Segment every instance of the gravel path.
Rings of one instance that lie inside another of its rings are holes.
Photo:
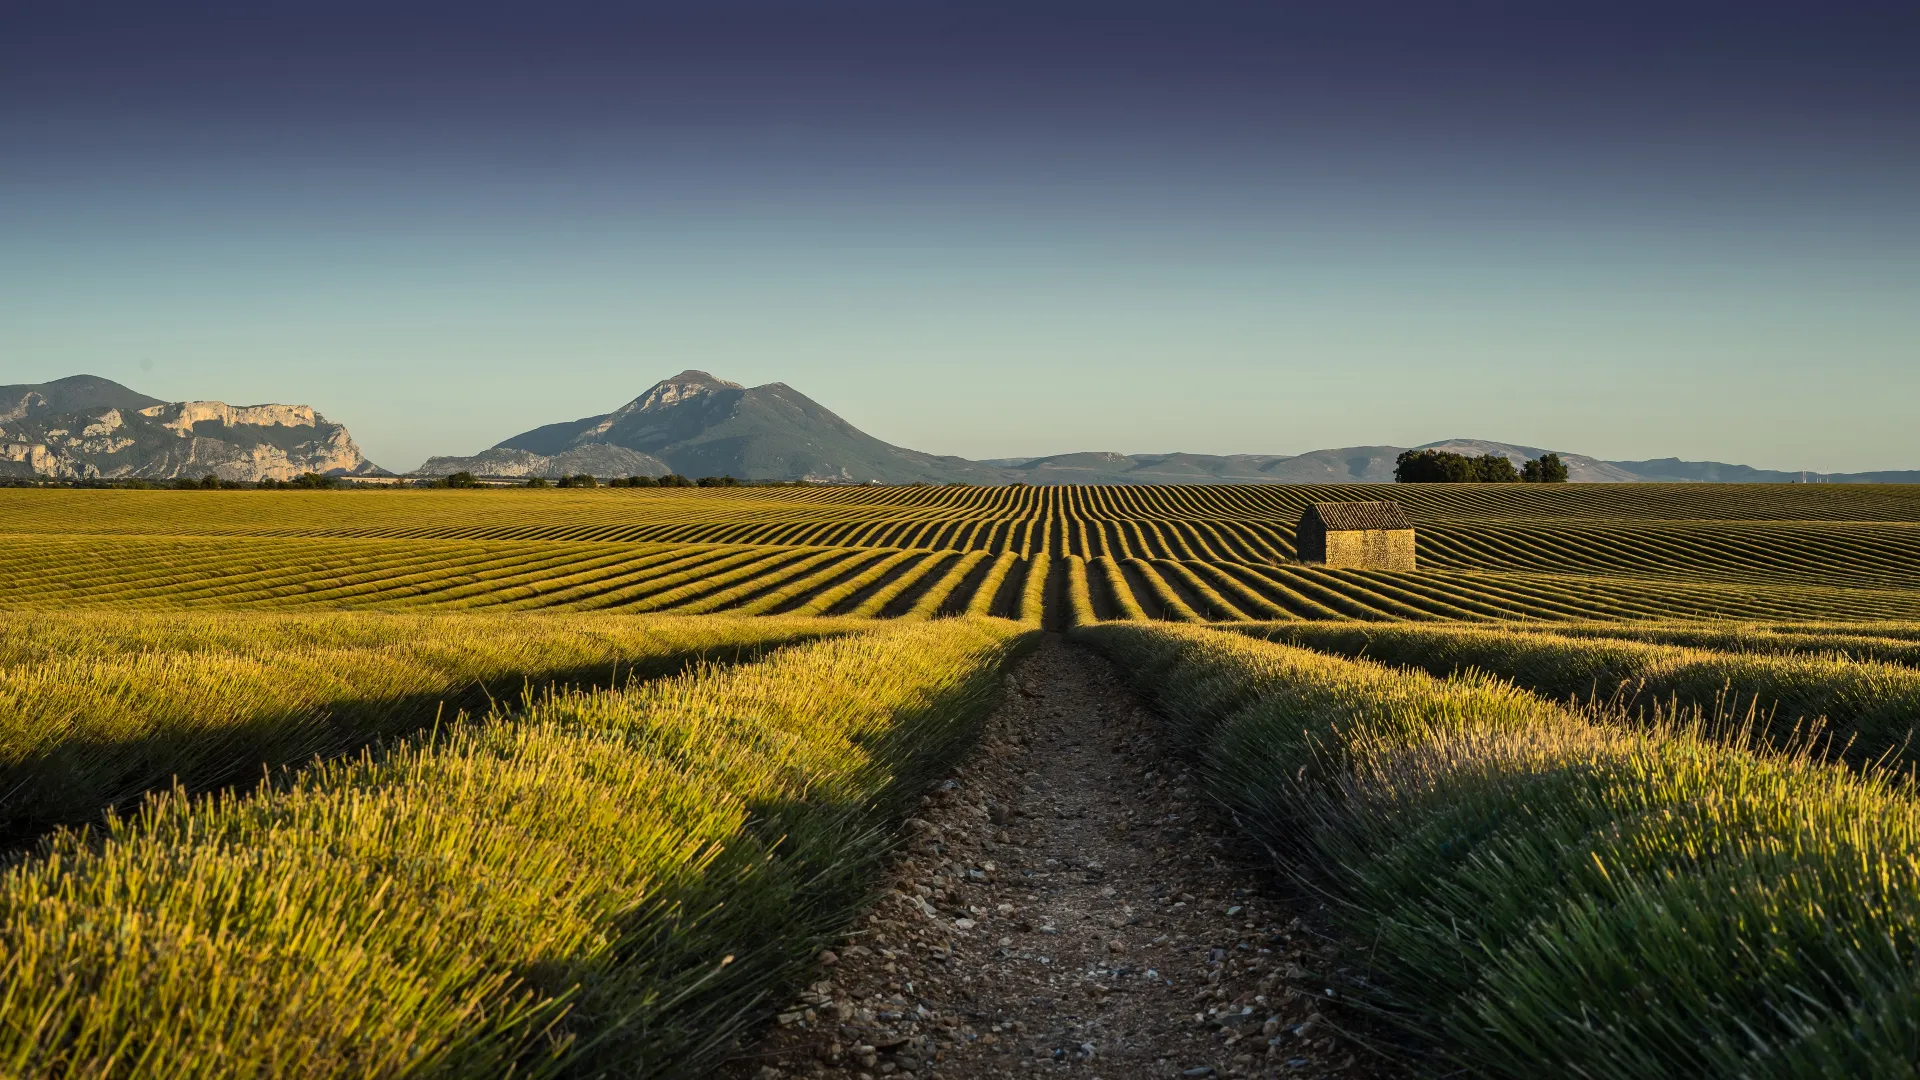
[[[1161,743],[1158,726],[1104,660],[1051,636],[1010,674],[1006,704],[993,716],[980,751],[927,798],[890,870],[889,891],[846,942],[821,956],[813,985],[780,1015],[778,1025],[720,1074],[738,1080],[812,1076],[914,1080],[1068,1075],[1093,1078],[1384,1076],[1388,1070],[1334,1033],[1326,1016],[1326,973],[1341,962],[1336,947],[1310,931],[1297,911],[1241,864],[1259,861],[1229,841],[1184,767]]]

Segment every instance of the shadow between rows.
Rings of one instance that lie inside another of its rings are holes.
[[[881,865],[901,841],[899,826],[923,794],[976,746],[986,718],[1000,700],[1001,675],[1038,641],[1031,634],[999,658],[916,708],[896,714],[884,731],[852,740],[869,764],[860,773],[810,785],[807,797],[750,801],[742,829],[722,841],[712,861],[661,888],[622,920],[612,949],[589,956],[556,956],[516,972],[523,985],[550,1003],[548,1026],[528,1030],[517,1072],[571,1076],[676,1077],[703,1075],[771,1016],[812,966],[816,955],[872,903]]]
[[[484,716],[494,704],[567,687],[600,690],[677,675],[701,664],[729,665],[756,661],[773,650],[831,635],[825,632],[765,643],[688,650],[629,661],[603,662],[479,681],[458,689],[340,699],[316,706],[268,711],[237,724],[196,731],[168,731],[124,739],[74,739],[0,768],[0,864],[30,855],[42,838],[57,828],[90,826],[136,806],[150,793],[178,786],[190,794],[253,790],[273,771],[350,754],[382,742],[407,737],[463,715]]]

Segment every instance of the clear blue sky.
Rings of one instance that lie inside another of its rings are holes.
[[[534,425],[606,411],[688,366],[747,384],[784,380],[882,439],[975,458],[1085,450],[1291,453],[1324,447],[1482,437],[1623,459],[1674,455],[1794,469],[1920,468],[1920,15],[1909,5],[1549,5],[1330,4],[1319,14],[1244,3],[1032,4],[370,5],[0,3],[0,383],[99,373],[159,397],[309,402],[348,426],[375,462],[405,470],[432,453],[470,453]]]

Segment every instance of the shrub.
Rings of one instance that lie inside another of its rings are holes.
[[[1520,478],[1523,482],[1540,483],[1564,483],[1569,481],[1569,470],[1556,453],[1545,453],[1540,458],[1527,461],[1521,470]]]
[[[1521,477],[1509,459],[1500,454],[1488,454],[1472,458],[1455,453],[1430,449],[1404,451],[1396,458],[1395,481],[1399,483],[1494,483],[1517,482]]]
[[[535,476],[528,479],[525,486],[529,488],[547,488],[550,486],[548,481],[541,477]]]
[[[451,488],[460,488],[467,489],[479,487],[477,479],[471,472],[462,470],[451,474],[444,478],[444,486]]]

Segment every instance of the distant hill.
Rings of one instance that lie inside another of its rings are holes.
[[[1548,452],[1543,448],[1469,439],[1448,439],[1416,447],[1362,446],[1319,450],[1297,455],[1240,455],[1077,453],[1035,458],[1001,458],[982,462],[1007,470],[1011,480],[1032,483],[1328,483],[1392,483],[1397,455],[1408,449],[1436,449],[1471,455],[1497,453],[1519,464]],[[1643,461],[1607,461],[1560,450],[1572,481],[1595,483],[1686,482],[1733,483],[1920,483],[1920,470],[1830,474],[1774,471],[1716,462],[1687,462],[1672,458]]]
[[[582,471],[603,475],[731,475],[739,478],[892,483],[967,481],[981,483],[1007,483],[1006,471],[958,458],[937,456],[894,446],[866,434],[783,382],[749,388],[691,369],[655,384],[639,397],[609,413],[531,429],[472,457],[434,457],[418,471],[435,476],[463,470],[485,475],[554,477]],[[605,471],[587,466],[596,460],[609,463]]]
[[[78,375],[46,383],[0,386],[0,477],[129,478],[160,480],[211,474],[230,480],[288,479],[309,472],[331,475],[368,475],[381,471],[365,459],[344,426],[329,422],[309,406],[276,404],[236,407],[215,401],[164,402],[97,376]]]
[[[657,384],[613,412],[534,428],[470,457],[432,457],[417,472],[433,476],[464,470],[490,476],[638,475],[733,476],[741,478],[861,483],[957,482],[986,484],[1390,483],[1397,455],[1409,448],[1383,445],[1324,449],[1296,455],[1129,454],[1094,452],[976,461],[909,450],[874,438],[782,382],[749,388],[691,369]],[[1658,481],[1797,482],[1803,474],[1766,471],[1714,462],[1608,461],[1561,451],[1573,481],[1624,483]],[[1519,463],[1547,452],[1543,448],[1469,439],[1451,439],[1422,446],[1474,455],[1496,452]],[[1824,482],[1920,482],[1920,471],[1806,476]]]

